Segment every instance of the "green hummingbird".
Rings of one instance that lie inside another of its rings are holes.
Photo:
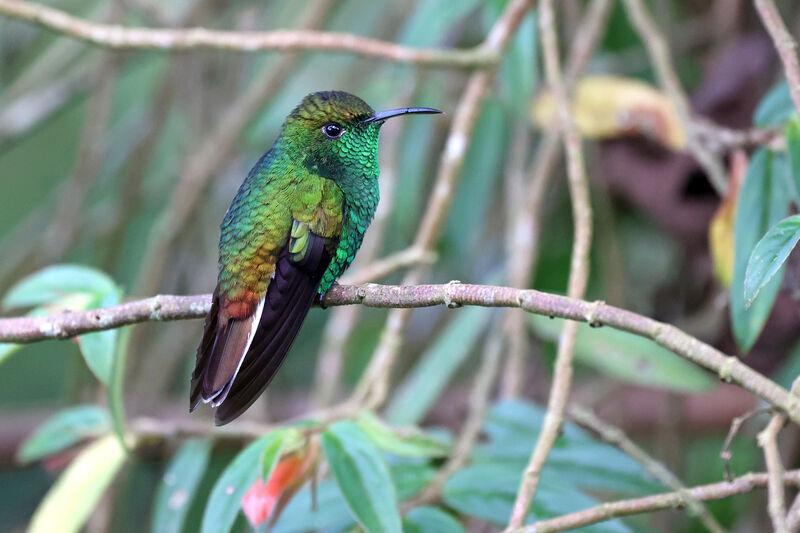
[[[216,408],[215,421],[218,426],[234,420],[258,398],[279,369],[315,299],[321,298],[353,260],[379,201],[377,152],[380,129],[385,120],[400,115],[441,113],[437,109],[417,107],[376,112],[360,98],[342,91],[309,93],[287,117],[275,142],[250,171],[235,196],[221,225],[217,284],[196,357],[196,365],[191,379],[190,411],[203,401]]]

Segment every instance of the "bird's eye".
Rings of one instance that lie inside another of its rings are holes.
[[[335,122],[331,122],[323,126],[322,129],[323,133],[329,138],[334,139],[341,137],[345,130],[342,126]]]

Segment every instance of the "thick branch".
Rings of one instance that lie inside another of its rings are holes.
[[[548,520],[540,521],[523,528],[516,529],[509,533],[550,533],[574,529],[624,516],[647,513],[667,509],[679,508],[687,505],[687,495],[699,501],[712,501],[750,492],[757,488],[763,488],[767,483],[768,477],[767,473],[750,473],[730,481],[698,486],[691,489],[602,504],[598,506]],[[786,471],[785,482],[797,486],[800,482],[800,470]]]
[[[800,424],[800,400],[778,385],[733,357],[729,356],[672,326],[629,311],[599,302],[590,302],[538,291],[483,285],[451,283],[439,285],[398,286],[370,284],[359,286],[334,286],[327,292],[323,303],[327,306],[359,304],[379,308],[412,308],[445,305],[452,308],[467,305],[490,307],[516,307],[535,314],[587,322],[595,326],[608,326],[648,338],[676,354],[719,375],[721,379],[735,383],[785,412],[796,423]],[[140,322],[177,320],[204,317],[210,306],[210,294],[189,296],[157,296],[112,307],[82,312],[66,312],[45,317],[27,317],[0,319],[0,341],[27,343],[50,339],[65,339],[89,332],[115,328]]]
[[[114,49],[136,49],[140,48],[167,50],[216,49],[245,52],[301,50],[314,50],[334,52],[346,52],[398,62],[434,66],[448,66],[464,68],[486,67],[497,62],[498,56],[489,49],[482,46],[466,50],[453,50],[411,47],[346,33],[293,30],[281,30],[262,32],[217,31],[202,28],[172,29],[133,28],[107,24],[94,23],[46,6],[19,0],[0,0],[0,14],[36,23],[44,27],[96,45]]]

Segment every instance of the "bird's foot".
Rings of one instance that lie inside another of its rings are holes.
[[[327,292],[318,295],[317,304],[318,302],[319,307],[323,309],[327,309],[328,307],[324,302],[325,295],[326,295],[328,291],[325,291]],[[335,286],[339,285],[338,281],[334,281],[331,286]]]

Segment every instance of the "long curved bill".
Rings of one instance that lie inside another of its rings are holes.
[[[437,109],[422,107],[411,107],[407,108],[401,108],[377,112],[363,121],[364,123],[381,122],[393,117],[411,114],[439,114],[443,112]]]

